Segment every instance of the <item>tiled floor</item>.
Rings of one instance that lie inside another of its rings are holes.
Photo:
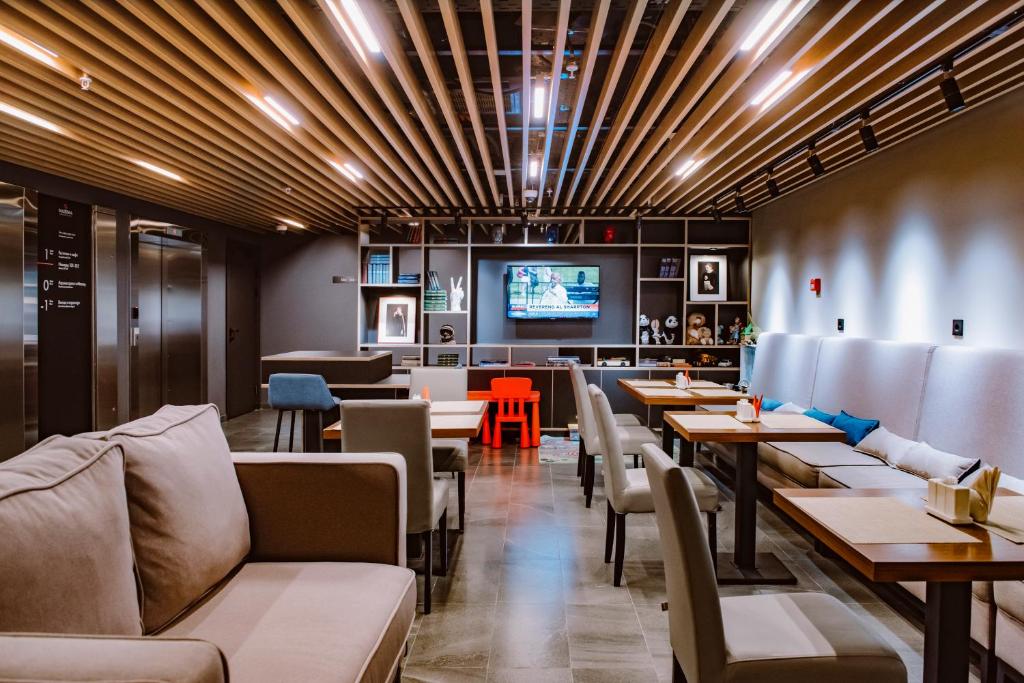
[[[563,682],[657,681],[671,678],[671,664],[666,615],[660,607],[665,598],[664,575],[653,515],[629,515],[623,588],[611,586],[611,566],[603,562],[605,506],[599,482],[592,509],[585,509],[573,464],[539,464],[537,450],[507,446],[499,450],[473,446],[467,493],[467,530],[454,535],[449,576],[436,578],[433,614],[418,617],[403,679],[409,681],[522,681],[532,683]],[[895,647],[906,662],[910,681],[921,680],[922,635],[918,627],[905,619],[837,565],[815,553],[808,541],[770,511],[759,506],[759,549],[775,551],[799,578],[798,587],[722,588],[723,596],[778,590],[824,591],[847,603]],[[233,450],[271,450],[275,413],[265,410],[231,421],[225,426]],[[725,506],[719,520],[719,544],[722,549],[732,548],[732,504],[724,488]],[[456,524],[453,505],[451,525]]]

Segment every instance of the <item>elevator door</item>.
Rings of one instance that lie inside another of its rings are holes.
[[[200,246],[165,238],[154,238],[144,235],[136,239],[137,248],[133,274],[135,301],[134,317],[133,392],[132,419],[151,414],[165,404],[183,405],[200,403],[204,400],[203,383],[203,256]]]

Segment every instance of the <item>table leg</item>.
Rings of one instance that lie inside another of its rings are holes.
[[[664,418],[665,412],[680,412],[695,411],[695,406],[690,405],[688,406],[665,406],[663,411],[662,434],[662,449],[671,459],[675,460],[675,444],[678,436],[674,430]],[[683,466],[693,466],[694,458],[693,460],[694,451],[685,440],[680,440],[681,445],[680,458],[680,464]],[[689,455],[686,454],[689,447]]]
[[[302,413],[302,450],[306,453],[317,453],[322,452],[322,412],[318,410],[304,410]]]
[[[674,459],[674,450],[676,434],[674,430],[664,418],[665,412],[663,412],[662,433],[662,450],[667,454],[669,458]]]
[[[718,554],[718,583],[724,585],[785,584],[796,584],[796,577],[771,553],[756,553],[757,464],[757,443],[744,443],[739,445],[736,463],[734,489],[735,495],[734,552],[731,556],[724,553]]]
[[[531,435],[532,447],[540,447],[540,414],[539,407],[540,403],[539,400],[532,403],[532,413],[531,417],[532,425],[532,433]]]
[[[970,625],[971,609],[971,582],[928,582],[926,589],[926,609],[924,655],[924,674],[923,679],[925,683],[965,683],[969,676]]]

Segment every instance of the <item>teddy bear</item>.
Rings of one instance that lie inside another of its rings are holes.
[[[711,329],[705,326],[699,329],[700,335],[700,345],[714,345],[715,343],[714,337]]]
[[[707,329],[706,324],[707,320],[704,314],[697,312],[692,312],[687,317],[687,325],[685,337],[685,343],[689,345],[701,345],[702,329]]]

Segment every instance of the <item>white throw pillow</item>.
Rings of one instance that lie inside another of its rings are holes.
[[[777,408],[771,412],[778,413],[785,413],[802,414],[808,409],[791,402],[787,402]]]
[[[897,465],[901,469],[926,479],[952,477],[958,482],[967,474],[975,469],[979,463],[979,459],[966,458],[938,450],[922,441],[913,445],[903,456]]]
[[[880,426],[865,437],[855,446],[854,450],[880,459],[893,466],[898,466],[908,450],[918,443],[901,437]]]

